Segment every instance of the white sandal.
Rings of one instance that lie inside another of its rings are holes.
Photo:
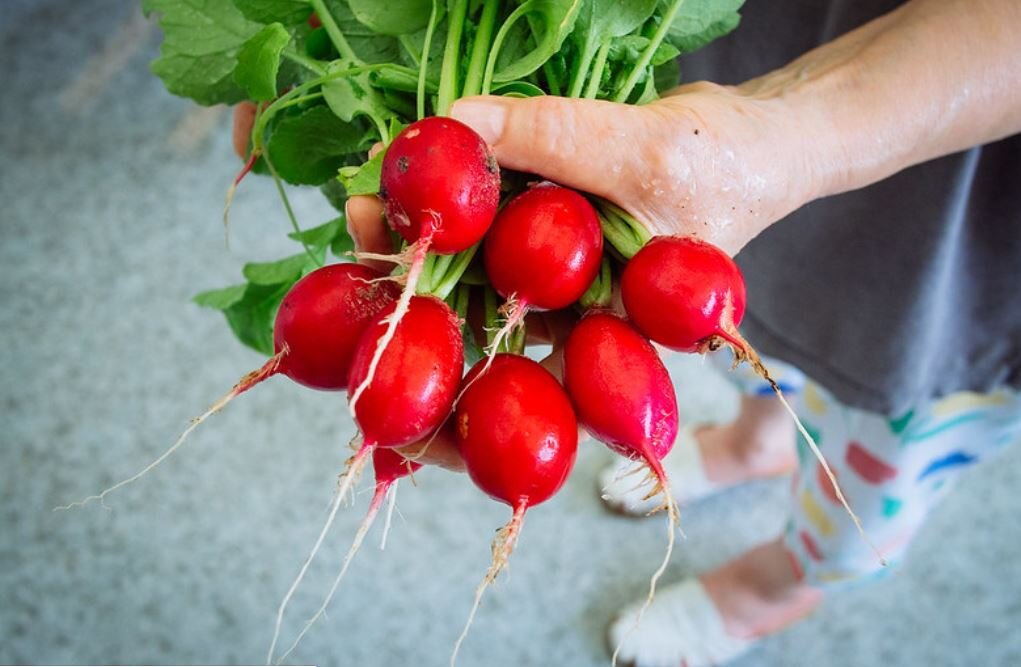
[[[609,626],[607,636],[611,652],[619,645],[618,664],[638,667],[717,667],[735,659],[750,649],[756,640],[732,637],[726,631],[723,620],[698,578],[691,577],[663,589],[645,611],[637,628],[635,626],[641,603],[626,608]]]
[[[670,483],[671,490],[677,503],[681,505],[689,504],[720,491],[723,487],[709,480],[706,475],[700,449],[694,437],[694,427],[687,426],[680,429],[672,449],[662,462]],[[632,515],[644,515],[654,510],[662,504],[661,497],[645,498],[654,487],[655,482],[636,471],[645,466],[644,462],[624,459],[603,469],[599,475],[599,482],[604,502],[613,510]]]

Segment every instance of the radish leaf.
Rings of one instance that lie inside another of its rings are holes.
[[[236,82],[248,92],[250,99],[257,101],[270,101],[277,96],[277,77],[280,66],[280,59],[283,49],[290,41],[290,35],[280,23],[272,23],[258,32],[243,45],[238,54],[238,63],[233,75]]]
[[[354,125],[342,121],[325,106],[315,106],[298,115],[286,117],[276,126],[267,143],[267,150],[273,164],[282,178],[290,184],[319,185],[333,178],[345,161],[345,156],[363,151],[362,135]]]
[[[159,58],[152,63],[151,70],[162,79],[168,90],[173,94],[188,97],[203,105],[222,103],[232,104],[244,99],[244,92],[231,77],[237,63],[237,54],[242,45],[262,27],[258,24],[249,21],[230,2],[207,0],[202,1],[176,0],[142,0],[145,13],[161,12],[160,22],[164,35]]]
[[[247,19],[261,23],[268,24],[278,22],[288,26],[302,23],[308,20],[312,12],[307,0],[233,0],[233,2]]]

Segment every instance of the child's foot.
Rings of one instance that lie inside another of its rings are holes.
[[[739,418],[730,424],[706,426],[694,430],[690,427],[682,427],[674,446],[663,462],[675,498],[679,504],[690,503],[734,485],[748,481],[787,474],[797,467],[797,458],[794,443],[795,429],[779,402],[772,398],[744,397]],[[642,465],[625,461],[607,467],[601,472],[598,480],[604,501],[612,510],[634,515],[646,514],[662,504],[660,498],[646,498],[654,484],[652,480],[643,481],[642,473],[627,475],[629,471]]]
[[[689,578],[660,591],[642,617],[639,627],[633,630],[641,602],[626,609],[608,627],[608,639],[611,652],[620,644],[619,664],[635,667],[707,667],[725,664],[747,651],[757,639],[785,628],[812,612],[822,600],[822,592],[799,582],[796,568],[782,543],[778,540],[758,547],[725,565],[698,578]]]

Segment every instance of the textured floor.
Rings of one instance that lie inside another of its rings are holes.
[[[0,19],[4,103],[0,107],[0,421],[0,663],[257,664],[265,655],[276,607],[321,525],[352,428],[340,396],[311,394],[280,378],[251,393],[199,430],[187,448],[154,474],[108,499],[110,507],[52,514],[51,507],[96,491],[152,460],[203,407],[261,360],[235,343],[219,316],[188,303],[195,291],[234,282],[243,261],[275,258],[289,252],[283,212],[265,179],[247,182],[235,203],[231,249],[225,251],[218,214],[225,186],[237,165],[230,149],[224,111],[201,111],[167,94],[147,69],[159,39],[126,2],[4,1]],[[821,611],[795,629],[760,644],[739,666],[1021,665],[1021,573],[1017,557],[1021,536],[1014,492],[1021,484],[1021,451],[1014,449],[995,464],[969,472],[917,541],[906,570],[884,583],[831,598]],[[590,442],[564,492],[530,514],[510,572],[489,594],[462,654],[462,665],[603,665],[603,627],[618,606],[641,594],[665,544],[663,519],[636,522],[606,514],[595,497],[594,473],[608,456]],[[488,558],[488,540],[509,511],[482,496],[462,477],[431,469],[400,490],[400,512],[385,553],[367,543],[330,613],[295,654],[296,662],[335,665],[444,665]],[[784,520],[784,484],[754,484],[689,510],[684,521],[688,537],[671,564],[670,578],[711,567],[778,531]],[[733,410],[734,397],[723,381],[694,359],[673,361],[687,416],[723,419]],[[290,613],[286,637],[314,610],[367,502],[362,494],[358,508],[344,512]],[[316,192],[294,195],[299,217],[310,226],[331,214]]]

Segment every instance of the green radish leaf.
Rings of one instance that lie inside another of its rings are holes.
[[[313,248],[326,248],[332,243],[338,232],[344,228],[344,219],[342,216],[333,219],[319,226],[297,232],[292,232],[287,235],[291,239],[307,245]]]
[[[232,0],[234,5],[242,12],[247,19],[265,24],[269,24],[277,22],[290,26],[306,22],[310,17],[312,10],[307,0]]]
[[[659,45],[654,53],[650,64],[655,67],[674,60],[681,54],[680,50],[672,43],[664,41]]]
[[[320,191],[331,205],[335,209],[339,212],[344,212],[346,201],[348,196],[344,187],[338,178],[330,178],[320,186]]]
[[[399,42],[396,38],[380,34],[358,21],[345,0],[325,0],[326,5],[351,48],[362,61],[370,64],[399,62],[401,53]]]
[[[245,264],[242,271],[243,275],[250,283],[267,286],[296,281],[303,273],[311,262],[310,258],[307,253],[303,252],[274,262],[254,263]]]
[[[339,171],[339,179],[349,196],[378,194],[380,189],[381,169],[383,158],[385,151],[381,151],[361,166],[349,167],[342,167]]]
[[[740,18],[738,11],[745,0],[684,0],[667,34],[667,39],[683,53],[689,53],[730,32],[738,25]],[[660,0],[660,9],[665,9],[673,0]]]
[[[386,67],[369,73],[370,80],[376,87],[411,93],[417,93],[418,79],[418,74],[412,70],[402,66],[395,65],[391,67]],[[426,78],[426,93],[435,94],[438,89],[438,81],[434,78]]]
[[[218,310],[224,310],[239,302],[243,297],[248,286],[245,283],[224,288],[205,291],[195,296],[192,300],[199,306],[211,308]]]
[[[281,54],[284,48],[290,42],[291,36],[281,23],[272,23],[258,32],[243,45],[237,56],[238,62],[233,74],[235,81],[247,91],[250,99],[254,101],[269,101],[277,97],[277,76],[279,71]]]
[[[681,72],[679,63],[677,59],[673,59],[654,68],[654,81],[658,91],[664,92],[676,87],[680,84],[681,76]]]
[[[276,126],[267,143],[266,149],[273,164],[282,178],[290,184],[320,185],[333,178],[344,163],[347,155],[363,150],[362,136],[357,127],[342,121],[326,106],[315,106],[298,115],[286,117]]]
[[[556,53],[571,32],[583,4],[583,0],[527,0],[531,10],[528,14],[534,14],[541,18],[542,33],[537,36],[537,44],[533,50],[495,73],[493,80],[497,82],[505,82],[524,78],[539,68]]]
[[[493,87],[492,94],[520,98],[542,96],[546,94],[539,86],[527,81],[513,81],[502,84]]]
[[[361,115],[372,120],[376,126],[384,125],[397,115],[387,105],[383,95],[373,87],[368,72],[329,81],[322,85],[323,96],[330,109],[343,121],[350,122],[357,116]],[[330,72],[349,67],[344,63],[336,60],[329,68]]]
[[[223,311],[231,329],[242,343],[267,356],[274,354],[273,335],[273,326],[277,311],[282,300],[297,278],[293,281],[275,285],[263,285],[249,284],[246,288],[243,298]]]
[[[377,0],[347,0],[350,10],[358,21],[379,34],[395,36],[414,33],[427,25],[431,10],[431,0],[391,0],[384,2]]]
[[[261,29],[262,25],[248,20],[232,3],[222,0],[142,0],[145,14],[161,12],[160,25],[164,34],[159,57],[151,65],[152,72],[162,79],[168,91],[176,95],[188,97],[203,105],[232,104],[245,99],[245,91],[234,81],[232,74],[237,64],[237,54],[244,43]]]
[[[353,239],[347,231],[346,224],[342,224],[340,231],[331,243],[330,248],[332,254],[345,261],[353,261],[354,243]]]

